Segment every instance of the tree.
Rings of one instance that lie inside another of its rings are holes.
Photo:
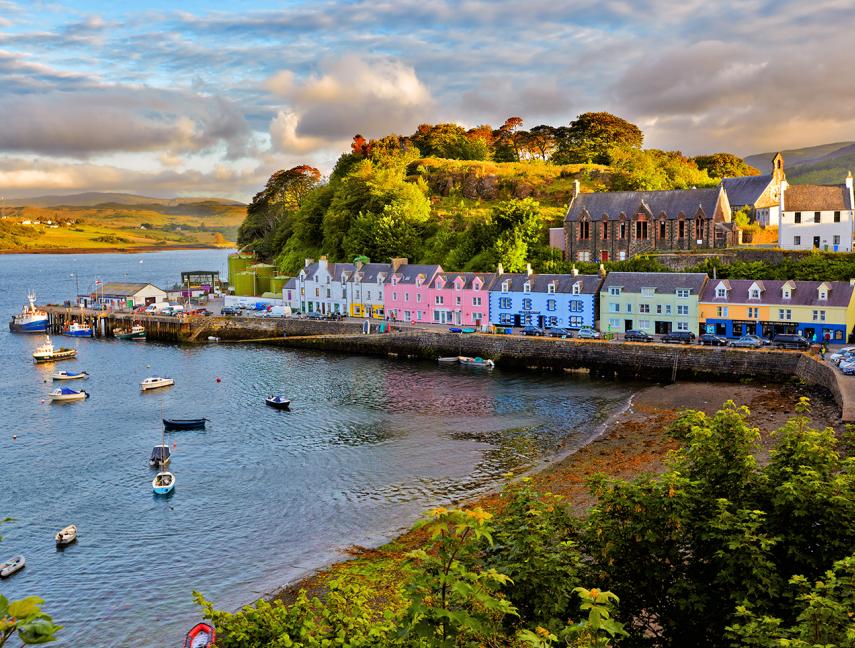
[[[556,147],[556,128],[546,125],[539,125],[530,129],[527,144],[531,151],[543,160],[549,159]]]
[[[684,156],[678,151],[664,151],[653,149],[646,150],[627,148],[611,150],[611,161],[613,172],[613,188],[617,190],[666,190],[716,186],[716,181],[710,178],[705,171],[699,170],[694,162]]]
[[[494,149],[493,156],[496,161],[505,162],[511,161],[515,162],[520,160],[521,152],[528,133],[522,130],[523,118],[516,116],[508,118],[493,134],[494,144]]]
[[[621,118],[606,112],[589,112],[578,116],[567,128],[558,130],[557,150],[552,159],[556,164],[585,163],[611,164],[613,149],[640,149],[643,143],[643,133],[637,126]]]
[[[421,124],[410,139],[418,148],[423,157],[436,157],[450,159],[463,159],[482,160],[486,158],[487,152],[487,140],[482,137],[470,137],[465,129],[455,123],[444,123],[435,125]]]
[[[722,152],[709,155],[702,155],[691,158],[700,170],[707,172],[710,177],[719,179],[727,177],[750,176],[761,174],[759,170],[749,165],[741,158],[730,153],[726,153]]]

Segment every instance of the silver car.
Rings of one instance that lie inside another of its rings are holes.
[[[764,344],[763,339],[755,335],[745,335],[731,342],[729,346],[741,348],[761,348]]]

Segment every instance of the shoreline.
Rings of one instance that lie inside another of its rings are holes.
[[[817,427],[829,426],[843,429],[839,414],[831,396],[800,385],[746,385],[723,383],[698,383],[686,381],[665,385],[660,384],[648,385],[630,394],[625,404],[610,415],[583,445],[560,450],[555,454],[513,477],[530,477],[538,489],[563,496],[573,514],[582,515],[596,502],[588,491],[587,480],[598,472],[617,479],[631,479],[644,474],[663,472],[668,454],[679,447],[677,442],[667,436],[667,428],[682,409],[696,409],[712,415],[729,399],[750,409],[749,423],[760,430],[761,438],[759,454],[762,462],[771,443],[771,433],[795,414],[794,406],[799,396],[806,395],[811,398],[813,423]],[[266,600],[280,599],[287,604],[293,603],[302,588],[311,596],[323,596],[328,582],[368,563],[389,561],[391,570],[421,539],[420,531],[409,527],[378,547],[344,546],[338,550],[342,558],[310,571],[259,597]],[[492,513],[501,507],[500,487],[492,491],[456,501],[452,506],[481,506]]]
[[[202,244],[187,244],[185,245],[152,245],[128,247],[84,248],[37,248],[20,250],[14,249],[0,249],[0,254],[4,255],[49,254],[101,254],[114,253],[127,254],[182,250],[233,250],[234,246],[222,246]]]

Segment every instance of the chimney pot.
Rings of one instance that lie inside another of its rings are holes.
[[[533,271],[530,263],[527,263],[526,266],[526,274],[529,276],[533,274]]]
[[[571,270],[571,273],[573,277],[578,276],[578,270],[574,265]]]
[[[574,180],[572,197],[575,198],[580,192],[580,182],[578,179]]]
[[[497,266],[497,275],[503,275],[504,273],[503,264],[501,263],[500,262]]]

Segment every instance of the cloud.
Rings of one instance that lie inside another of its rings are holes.
[[[265,87],[288,105],[279,111],[271,123],[270,132],[274,148],[283,151],[308,151],[332,142],[347,141],[358,132],[368,137],[380,136],[393,132],[409,132],[430,113],[433,107],[430,91],[419,79],[414,69],[397,60],[386,58],[348,55],[324,65],[321,73],[299,80],[289,71],[282,71],[267,80]]]

